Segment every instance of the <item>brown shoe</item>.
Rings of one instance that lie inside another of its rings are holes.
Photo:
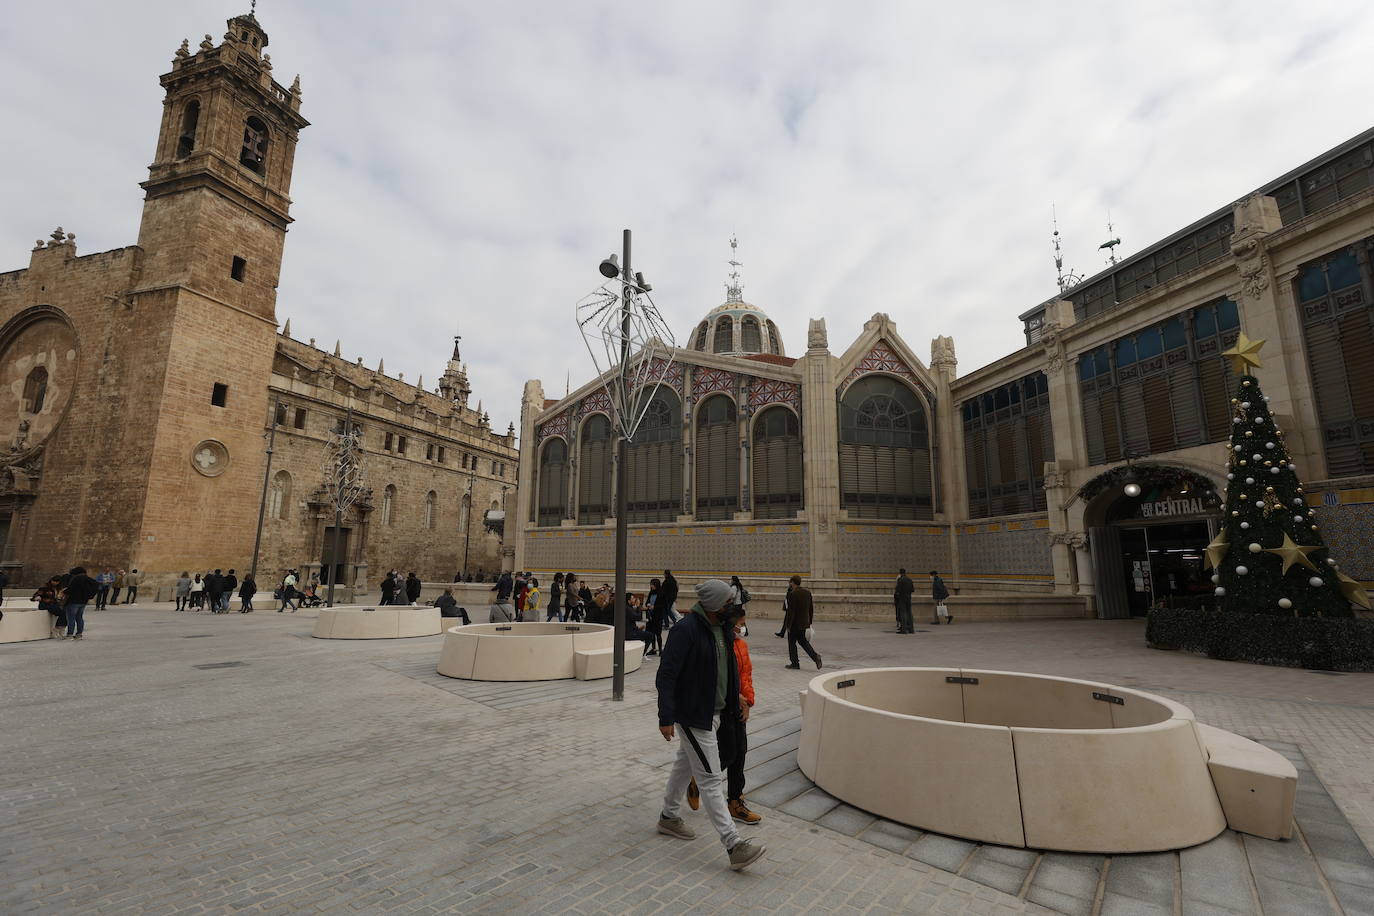
[[[742,798],[729,800],[728,805],[729,811],[733,819],[738,822],[749,825],[757,825],[761,820],[761,816],[749,809]]]
[[[700,797],[699,790],[694,778],[689,783],[687,795],[688,799],[688,803],[691,810],[699,810],[700,806]]]

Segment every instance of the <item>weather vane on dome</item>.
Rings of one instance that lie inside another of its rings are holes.
[[[729,281],[726,285],[727,302],[734,303],[742,303],[742,283],[740,277],[739,268],[743,264],[736,259],[738,242],[733,234],[729,243],[732,250],[731,258],[728,262],[732,269],[729,275]]]

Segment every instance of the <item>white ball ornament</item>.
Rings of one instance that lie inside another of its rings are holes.
[[[1250,523],[1244,521],[1240,523],[1240,528],[1244,530],[1248,529],[1250,527]]]
[[[1221,587],[1216,587],[1214,593],[1217,597],[1225,596],[1226,592],[1225,588]]]
[[[1286,598],[1280,598],[1277,603],[1279,607],[1284,609],[1288,609],[1292,607],[1292,601]]]
[[[1235,571],[1239,575],[1248,575],[1248,568],[1244,566],[1237,566]]]
[[[1294,463],[1290,463],[1289,465],[1288,463],[1288,469],[1292,471],[1296,472],[1296,466]]]
[[[1296,498],[1296,496],[1293,500],[1293,504],[1298,506],[1302,506],[1305,502],[1300,498]]]
[[[1233,424],[1239,425],[1243,422],[1241,418],[1240,417],[1236,417],[1234,418],[1233,419]]]
[[[1270,401],[1270,396],[1266,395],[1262,397],[1262,399],[1266,403]]]
[[[1248,410],[1251,406],[1251,402],[1245,401],[1241,403],[1241,408]]]
[[[1228,473],[1227,475],[1227,479],[1229,480],[1233,480],[1236,478],[1235,477],[1234,473]]]
[[[1272,442],[1266,442],[1266,448],[1271,450],[1276,448],[1276,443]]]
[[[1301,515],[1294,515],[1294,522],[1300,524],[1304,523],[1307,520]]]
[[[1253,422],[1257,425],[1262,425],[1264,421],[1263,417],[1255,417]]]
[[[1319,587],[1323,584],[1323,580],[1319,577],[1314,576],[1309,579],[1309,585],[1313,587]]]
[[[1262,455],[1257,453],[1252,456],[1252,460],[1258,462],[1263,460]]]
[[[1215,584],[1219,584],[1220,580],[1219,574],[1215,574],[1211,577],[1211,581]]]
[[[1270,470],[1272,474],[1279,474],[1281,470],[1279,467],[1272,467]]]
[[[1337,562],[1332,558],[1327,558],[1326,562],[1329,566],[1333,568],[1333,569],[1337,567]]]
[[[1234,451],[1239,452],[1243,451],[1243,447],[1241,445],[1237,445],[1234,447]]]
[[[1260,544],[1251,542],[1248,546],[1249,551],[1253,553],[1257,553],[1262,551],[1262,548]]]
[[[1254,485],[1256,482],[1255,478],[1251,477],[1247,477],[1245,481],[1246,485]]]

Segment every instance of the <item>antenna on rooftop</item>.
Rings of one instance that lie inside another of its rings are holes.
[[[1057,211],[1052,203],[1052,213],[1054,261],[1056,267],[1058,288],[1062,294],[1080,283],[1083,278],[1071,270],[1066,273],[1064,268],[1060,234],[1057,225]]]
[[[1121,239],[1117,237],[1112,223],[1109,210],[1107,226],[1109,239],[1099,246],[1099,250],[1106,249],[1108,252],[1108,266],[1115,266],[1118,262],[1118,258],[1115,250],[1121,243]]]

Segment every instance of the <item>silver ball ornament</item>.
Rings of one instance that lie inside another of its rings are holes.
[[[1284,609],[1288,609],[1292,607],[1292,601],[1286,598],[1280,598],[1277,603],[1279,607]]]
[[[1248,568],[1244,566],[1237,566],[1235,571],[1239,575],[1248,575]]]
[[[1219,584],[1220,580],[1219,574],[1215,574],[1211,576],[1211,581],[1215,584]]]
[[[1214,594],[1219,597],[1224,596],[1226,592],[1225,588],[1219,586],[1214,590]]]
[[[1322,578],[1314,576],[1309,579],[1309,585],[1313,587],[1319,587],[1324,584]]]
[[[1244,530],[1248,529],[1250,526],[1249,522],[1244,521],[1240,523],[1240,528]]]
[[[1249,551],[1253,553],[1261,552],[1263,548],[1262,548],[1260,544],[1251,542],[1248,546]]]
[[[1240,406],[1244,409],[1248,410],[1251,406],[1251,401],[1243,401]]]
[[[1245,481],[1246,485],[1253,485],[1256,483],[1256,479],[1252,477],[1247,477]]]
[[[1272,442],[1266,442],[1266,449],[1272,449],[1276,448],[1276,443]]]

